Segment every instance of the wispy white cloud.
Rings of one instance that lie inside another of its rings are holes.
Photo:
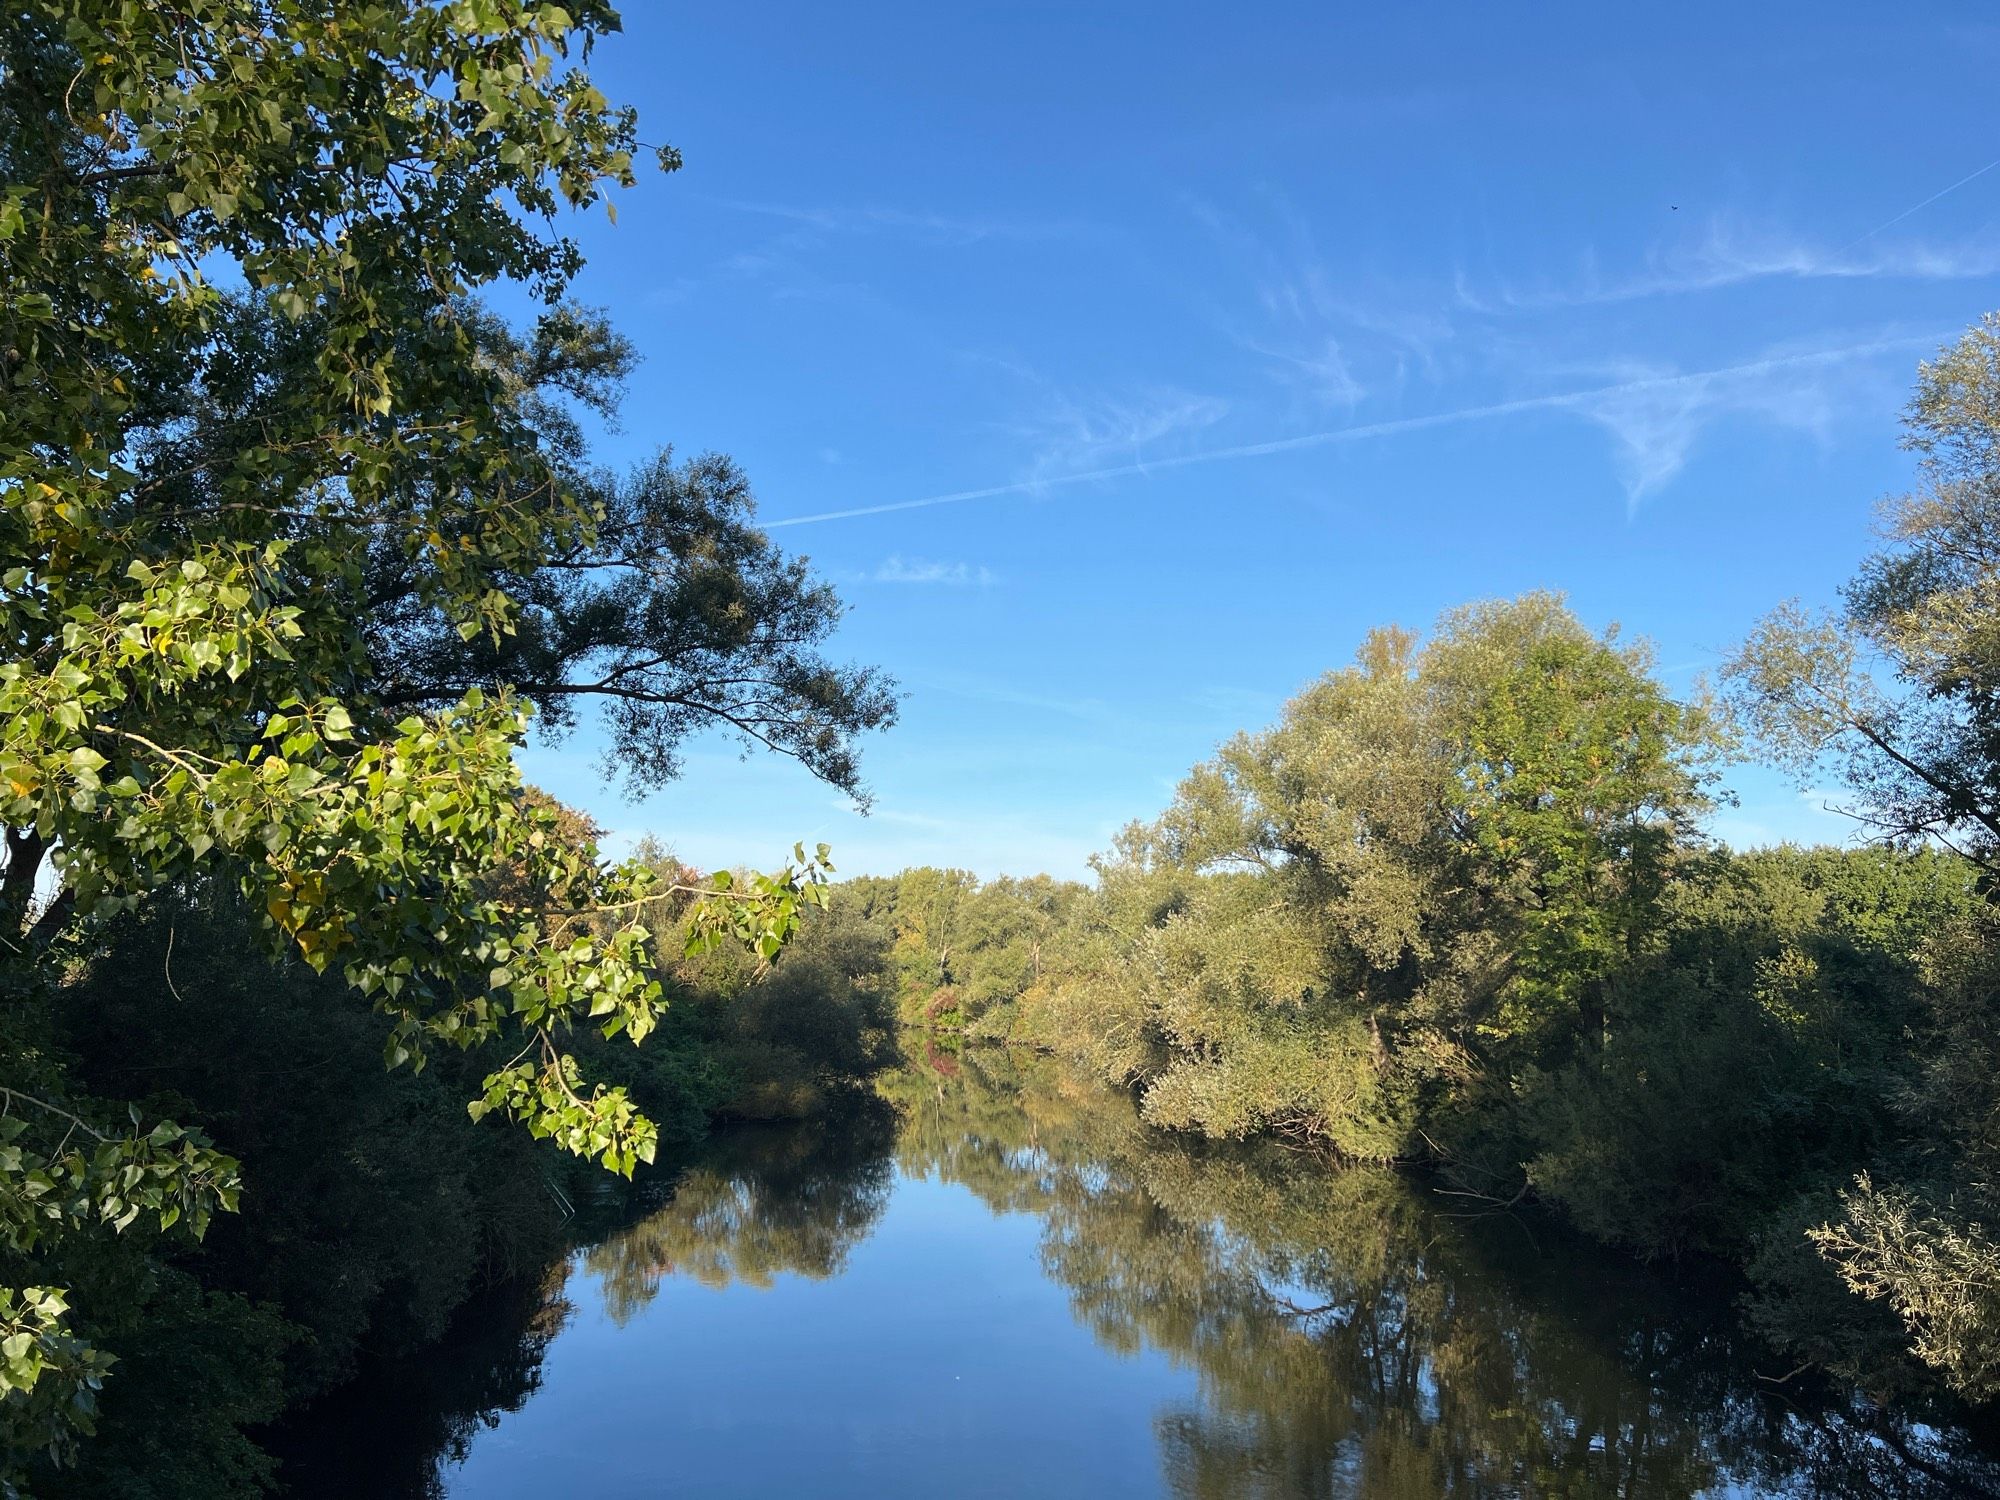
[[[866,581],[895,584],[962,586],[990,586],[998,580],[986,566],[975,567],[963,562],[950,563],[913,558],[893,554],[865,576]]]
[[[1463,268],[1455,275],[1454,292],[1457,305],[1469,312],[1493,316],[1589,307],[1663,297],[1691,296],[1767,280],[1875,279],[1925,281],[1971,280],[2000,276],[2000,249],[1990,238],[1956,243],[1912,241],[1862,247],[1869,235],[1837,250],[1777,229],[1713,220],[1698,235],[1655,249],[1635,265],[1615,270],[1604,267],[1593,249],[1586,249],[1565,275],[1529,283],[1501,278],[1482,284]]]
[[[1557,374],[1608,381],[1571,400],[1568,406],[1606,431],[1613,440],[1617,466],[1630,509],[1664,487],[1685,467],[1703,434],[1716,422],[1735,418],[1827,439],[1842,412],[1866,404],[1883,382],[1878,367],[1864,356],[1898,346],[1893,340],[1842,351],[1783,349],[1741,366],[1683,374],[1652,362],[1630,361],[1569,366]],[[1918,347],[1929,340],[1903,340],[1901,347]]]
[[[1351,288],[1342,288],[1320,254],[1310,226],[1281,194],[1265,193],[1268,213],[1278,221],[1275,232],[1262,231],[1205,199],[1186,197],[1183,207],[1236,262],[1248,292],[1247,306],[1212,304],[1210,318],[1229,341],[1266,362],[1270,376],[1312,405],[1350,408],[1382,386],[1400,388],[1414,367],[1435,374],[1438,348],[1452,337],[1450,323],[1432,310],[1406,307],[1400,295],[1357,296]]]
[[[1037,478],[1097,467],[1114,458],[1127,458],[1143,466],[1149,456],[1171,457],[1188,439],[1218,423],[1229,411],[1228,401],[1163,385],[1128,393],[1076,394],[1047,389],[1039,409],[1023,420],[1010,424],[1031,450],[1030,473]]]
[[[1015,441],[1024,453],[1025,485],[1031,488],[1041,477],[1092,469],[1121,458],[1140,465],[1184,450],[1188,440],[1221,421],[1232,409],[1228,401],[1158,381],[1120,390],[1090,389],[1055,381],[1024,360],[987,351],[962,351],[960,357],[971,364],[1000,372],[1022,397],[1015,400],[1015,415],[985,424]]]
[[[1291,348],[1275,347],[1247,337],[1240,340],[1243,347],[1272,361],[1281,375],[1312,400],[1323,405],[1353,407],[1367,392],[1354,374],[1339,338],[1329,333],[1321,336],[1316,345],[1305,345]]]
[[[730,199],[713,199],[718,206],[746,214],[777,219],[829,233],[901,233],[939,244],[968,245],[987,240],[1020,241],[1048,241],[1078,238],[1091,232],[1083,225],[1063,222],[976,217],[876,206],[817,207]]]
[[[938,507],[1151,474],[1156,471],[1231,462],[1545,412],[1572,412],[1607,428],[1622,446],[1629,496],[1636,498],[1657,487],[1683,463],[1701,420],[1733,410],[1809,427],[1818,419],[1819,387],[1798,377],[1889,354],[1936,346],[1945,335],[1892,336],[1834,347],[1779,353],[1731,366],[1682,373],[1656,368],[1605,384],[1218,447],[887,502],[763,521],[771,529]]]
[[[1766,279],[1852,279],[1959,280],[2000,276],[2000,253],[1989,237],[1958,243],[1905,242],[1871,246],[1877,237],[2000,167],[1998,158],[1923,197],[1841,245],[1827,249],[1815,237],[1712,218],[1699,236],[1655,250],[1638,268],[1607,275],[1587,248],[1575,273],[1566,280],[1524,288],[1504,283],[1487,292],[1476,291],[1462,269],[1456,282],[1460,305],[1479,312],[1522,311],[1612,303],[1652,297],[1696,294]]]
[[[1349,308],[1331,292],[1329,278],[1302,226],[1294,219],[1294,237],[1301,242],[1296,255],[1282,262],[1266,253],[1266,264],[1255,279],[1255,296],[1270,332],[1259,333],[1236,329],[1235,338],[1241,346],[1274,362],[1278,372],[1320,403],[1351,406],[1366,393],[1342,341],[1350,340],[1354,321]]]

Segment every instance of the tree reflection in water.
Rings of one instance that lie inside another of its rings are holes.
[[[1198,1396],[1156,1418],[1165,1478],[1172,1493],[1193,1497],[1313,1497],[1560,1496],[1687,1497],[1713,1491],[1915,1497],[2000,1493],[2000,1469],[1965,1430],[1879,1414],[1858,1396],[1784,1389],[1760,1378],[1724,1286],[1677,1285],[1524,1217],[1455,1218],[1418,1182],[1382,1168],[1333,1168],[1269,1144],[1232,1149],[1192,1144],[1140,1128],[1128,1100],[1070,1079],[1057,1066],[994,1052],[969,1052],[953,1071],[907,1068],[883,1086],[905,1111],[897,1152],[902,1171],[959,1182],[996,1209],[1041,1215],[1044,1269],[1068,1292],[1075,1315],[1111,1350],[1157,1349],[1198,1376]]]
[[[823,1279],[839,1274],[851,1249],[869,1234],[888,1204],[894,1179],[891,1157],[896,1117],[871,1099],[808,1124],[746,1127],[722,1135],[674,1185],[670,1201],[587,1251],[584,1266],[600,1282],[607,1314],[622,1325],[654,1297],[664,1276],[683,1275],[717,1290],[739,1283],[766,1289],[780,1272]]]
[[[2000,1493],[2000,1467],[1966,1427],[1877,1412],[1857,1394],[1761,1379],[1726,1286],[1671,1282],[1521,1215],[1453,1216],[1423,1184],[1384,1169],[1340,1168],[1272,1146],[1193,1144],[1139,1127],[1129,1099],[1068,1077],[1058,1066],[993,1050],[916,1061],[880,1081],[881,1106],[812,1125],[733,1131],[718,1138],[654,1210],[597,1242],[580,1260],[621,1325],[651,1301],[667,1276],[763,1289],[781,1274],[834,1278],[890,1205],[898,1174],[959,1184],[996,1211],[1038,1216],[1042,1267],[1101,1346],[1123,1353],[1154,1349],[1196,1376],[1194,1392],[1155,1416],[1164,1487],[1181,1497],[1432,1499],[1436,1497],[1617,1497],[1674,1500],[1710,1493],[1919,1499]],[[535,1389],[542,1351],[581,1287],[554,1271],[501,1357],[474,1347],[440,1355],[461,1365],[455,1377],[389,1385],[396,1403],[430,1407],[403,1425],[430,1442],[426,1486],[350,1488],[385,1494],[433,1494],[440,1464],[462,1456],[469,1438]]]

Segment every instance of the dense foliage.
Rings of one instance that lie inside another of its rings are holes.
[[[395,1067],[464,1052],[478,1071],[451,1066],[460,1100],[625,1174],[655,1153],[660,1133],[621,1083],[586,1081],[573,1033],[643,1040],[663,1012],[659,905],[690,954],[738,939],[768,962],[825,891],[825,849],[770,876],[665,882],[643,862],[611,867],[523,788],[513,754],[534,715],[557,734],[597,703],[614,759],[641,789],[674,774],[684,737],[710,724],[788,754],[845,791],[859,792],[853,737],[894,717],[886,683],[821,655],[839,602],[755,529],[745,477],[724,458],[656,459],[621,479],[590,463],[588,427],[610,419],[632,352],[601,318],[564,300],[581,259],[554,219],[634,180],[635,118],[595,90],[581,63],[618,18],[605,4],[201,2],[168,9],[86,0],[30,0],[0,16],[0,819],[0,986],[0,1243],[14,1279],[0,1297],[0,1483],[32,1455],[62,1461],[90,1426],[111,1356],[80,1329],[150,1338],[132,1314],[160,1297],[197,1323],[214,1300],[102,1234],[194,1235],[280,1163],[322,1183],[319,1213],[361,1215],[377,1187],[335,1144],[367,1111],[328,1127],[314,1154],[288,1155],[283,1123],[266,1168],[243,1168],[214,1141],[255,1099],[204,1076],[183,1093],[117,1067],[75,1072],[61,1024],[121,942],[119,919],[156,901],[202,903],[247,946],[337,978],[377,1014],[373,1050]],[[373,1278],[415,1278],[408,1328],[423,1335],[463,1289],[465,1255],[377,1273],[356,1230],[350,1288],[358,1318]],[[509,1175],[440,1165],[414,1194],[508,1192]],[[347,1026],[335,988],[291,977],[283,988]],[[340,1316],[306,1319],[333,1370],[342,1367]],[[489,289],[528,300],[520,328],[476,300]],[[254,1078],[259,1053],[216,1048],[213,1070]],[[101,1252],[154,1290],[120,1288],[85,1263]],[[141,1030],[186,1037],[196,1018],[164,1006]],[[106,1288],[95,1310],[59,1289],[72,1279]],[[274,1234],[287,1190],[263,1178]],[[272,1274],[311,1279],[307,1253]]]
[[[1893,1310],[1914,1355],[1957,1388],[1984,1399],[2000,1396],[2000,1245],[1991,1228],[2000,1218],[2000,1098],[1993,1065],[2000,1038],[2000,936],[1990,882],[2000,865],[2000,469],[2000,316],[1991,315],[1922,371],[1907,420],[1906,445],[1918,455],[1918,488],[1884,507],[1887,543],[1849,584],[1841,611],[1817,619],[1792,606],[1778,611],[1751,637],[1731,667],[1745,708],[1774,752],[1807,769],[1831,758],[1844,766],[1857,814],[1898,846],[1942,845],[1979,873],[1983,900],[1939,926],[1923,950],[1925,974],[1902,1087],[1891,1097],[1901,1129],[1808,1225],[1810,1240],[1851,1291]]]
[[[451,1333],[468,1303],[562,1258],[584,1211],[611,1212],[617,1201],[594,1167],[551,1152],[522,1133],[474,1125],[463,1103],[493,1062],[484,1049],[442,1054],[425,1070],[382,1068],[379,1017],[340,979],[300,963],[243,962],[257,943],[256,915],[222,883],[159,892],[141,911],[98,929],[89,956],[34,1006],[33,1025],[75,1089],[196,1122],[242,1154],[243,1213],[221,1216],[198,1245],[137,1236],[72,1236],[29,1257],[0,1258],[0,1271],[60,1279],[95,1339],[118,1354],[93,1437],[65,1470],[30,1464],[36,1494],[180,1497],[259,1493],[273,1471],[266,1428],[366,1371],[371,1377]],[[658,1124],[663,1153],[680,1157],[720,1118],[815,1118],[828,1136],[850,1129],[857,1083],[889,1059],[891,1021],[872,987],[883,950],[836,913],[811,915],[779,965],[762,969],[733,946],[695,954],[658,971],[669,1003],[660,1027],[641,1050],[602,1038],[577,1040],[591,1067],[626,1089]],[[680,951],[690,908],[649,910],[661,951]],[[579,834],[589,825],[564,808],[559,822]]]
[[[1886,1392],[1937,1379],[1975,1398],[1986,1391],[1937,1351],[1927,1325],[1846,1293],[1865,1210],[1881,1205],[1891,1163],[1964,1195],[1959,1140],[1986,1118],[1992,1038],[1978,1035],[1993,924],[1975,871],[1949,850],[1783,848],[1733,855],[1676,834],[1655,885],[1620,933],[1616,955],[1565,991],[1529,964],[1506,893],[1520,866],[1481,870],[1477,837],[1438,841],[1443,856],[1467,861],[1443,888],[1453,904],[1405,906],[1436,923],[1388,964],[1356,959],[1361,937],[1342,925],[1355,894],[1289,851],[1249,870],[1199,871],[1176,859],[1193,800],[1185,794],[1159,826],[1131,831],[1101,867],[1098,889],[1072,888],[1040,975],[963,1017],[970,1036],[1034,1045],[1078,1061],[1103,1081],[1134,1086],[1148,1123],[1226,1138],[1271,1134],[1354,1158],[1424,1165],[1439,1189],[1480,1210],[1540,1200],[1594,1235],[1649,1256],[1720,1255],[1750,1273],[1758,1326],[1802,1357]],[[1923,1309],[1961,1342],[1982,1332],[1978,1230],[1953,1229],[1933,1208],[1896,1222],[1904,1255],[1924,1254],[1901,1295],[1955,1296],[1954,1306]],[[979,973],[984,956],[974,943],[955,962]],[[1189,784],[1214,809],[1207,768]],[[1467,951],[1492,956],[1483,964],[1452,966]]]

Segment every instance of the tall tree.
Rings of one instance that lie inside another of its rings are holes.
[[[748,490],[726,461],[657,462],[624,482],[591,473],[582,436],[630,357],[605,326],[562,301],[581,258],[553,218],[634,180],[635,118],[600,95],[581,65],[618,17],[602,0],[341,4],[328,0],[197,0],[167,8],[87,0],[27,0],[0,15],[0,816],[6,830],[4,965],[12,993],[46,980],[38,955],[67,918],[118,910],[164,884],[210,875],[238,881],[279,947],[341,972],[383,1010],[391,1064],[506,1036],[519,1046],[472,1109],[503,1109],[567,1148],[625,1170],[651,1154],[654,1132],[621,1091],[587,1085],[560,1040],[574,1023],[643,1038],[660,1005],[639,913],[660,882],[567,845],[522,791],[512,756],[537,705],[558,729],[589,694],[611,701],[614,745],[642,784],[671,773],[680,737],[712,719],[793,754],[841,786],[855,786],[851,736],[893,713],[884,683],[818,657],[835,601],[750,526]],[[62,1073],[28,1037],[6,1036],[0,1232],[15,1249],[85,1225],[201,1225],[235,1197],[233,1164],[196,1133],[66,1096]],[[102,1359],[71,1336],[59,1292],[0,1292],[0,1385],[11,1436],[59,1444],[83,1420]],[[769,956],[821,889],[823,860],[709,895],[692,941],[741,937]],[[525,333],[511,333],[473,300],[498,283],[523,288],[542,308]],[[44,902],[48,858],[62,894]]]
[[[1426,645],[1397,629],[1373,633],[1350,668],[1330,674],[1291,702],[1272,730],[1236,739],[1187,778],[1155,830],[1134,844],[1152,861],[1216,874],[1160,926],[1147,978],[1171,1059],[1148,1095],[1148,1110],[1164,1121],[1233,1134],[1274,1123],[1326,1133],[1355,1155],[1399,1156],[1412,1144],[1424,1090],[1598,1043],[1609,976],[1643,941],[1654,896],[1705,804],[1715,732],[1703,710],[1670,700],[1651,675],[1648,651],[1586,630],[1555,595],[1534,594],[1447,613]]]

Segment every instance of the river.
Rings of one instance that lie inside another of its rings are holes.
[[[731,1129],[632,1216],[546,1274],[494,1298],[435,1356],[380,1375],[334,1410],[316,1456],[287,1466],[300,1492],[504,1500],[645,1497],[1380,1497],[1958,1496],[2000,1493],[1997,1453],[1963,1428],[1878,1413],[1859,1395],[1785,1374],[1742,1333],[1731,1286],[1685,1270],[1676,1281],[1585,1245],[1534,1215],[1467,1212],[1423,1183],[1384,1169],[1343,1169],[1276,1147],[1200,1146],[1142,1130],[1124,1096],[1076,1083],[1055,1066],[1005,1052],[930,1053],[882,1081],[878,1098],[816,1125]]]

